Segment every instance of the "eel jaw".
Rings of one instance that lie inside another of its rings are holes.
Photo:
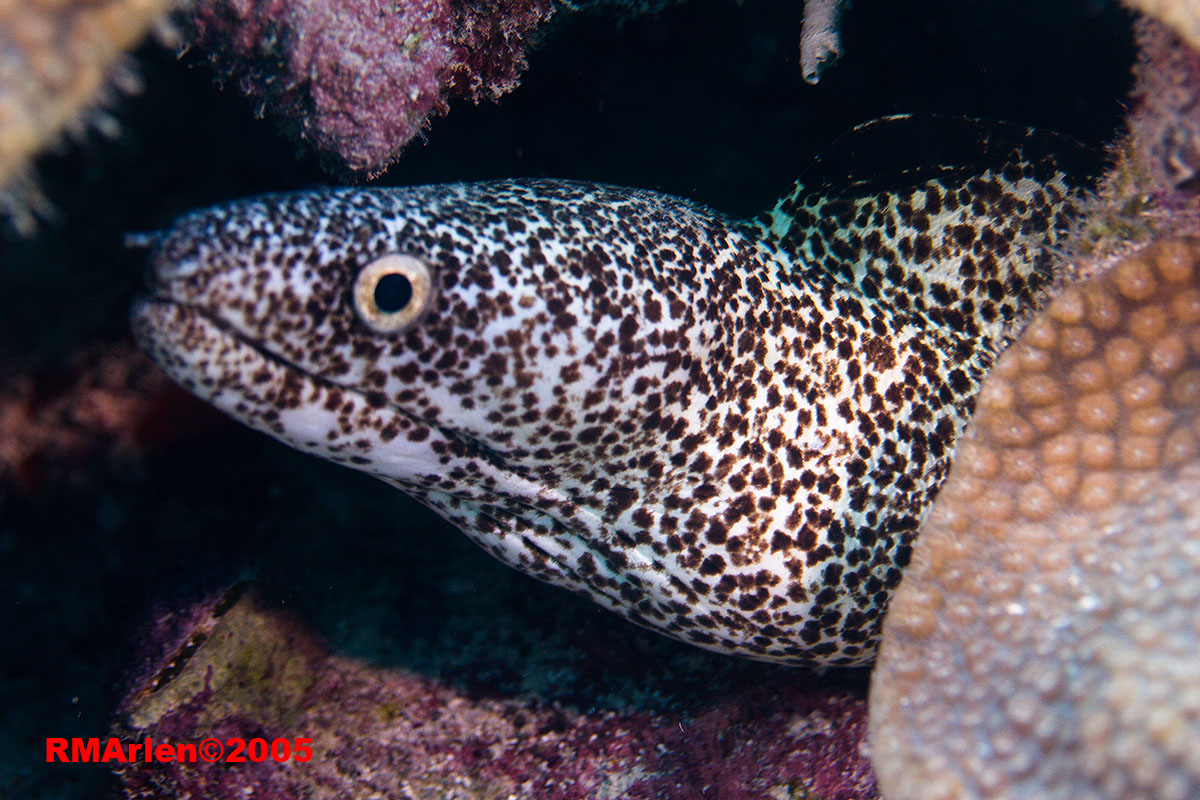
[[[447,428],[420,420],[397,406],[315,376],[264,350],[244,335],[199,308],[160,295],[136,299],[130,318],[136,341],[173,380],[232,417],[299,450],[354,468],[394,485],[454,523],[500,560],[545,580],[578,589],[580,581],[562,561],[603,530],[603,520],[557,490],[510,469],[501,456]],[[545,553],[558,569],[544,562],[541,570],[529,568],[529,550]],[[510,533],[498,547],[494,540],[498,526]],[[543,535],[549,527],[554,536]]]
[[[185,388],[246,425],[280,439],[298,449],[387,479],[420,485],[445,470],[432,443],[446,434],[429,428],[398,407],[369,400],[365,393],[323,380],[271,354],[199,308],[159,296],[138,298],[131,313],[135,340],[168,375]]]

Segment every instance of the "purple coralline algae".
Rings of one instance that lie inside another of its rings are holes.
[[[332,652],[293,617],[268,609],[254,595],[231,592],[157,619],[146,637],[154,645],[124,702],[113,734],[128,742],[198,742],[206,738],[312,739],[313,756],[307,762],[183,763],[131,763],[114,765],[127,798],[213,797],[304,798],[428,797],[455,798],[537,797],[546,800],[595,798],[666,799],[677,798],[870,800],[878,796],[863,748],[865,710],[861,696],[806,688],[794,672],[783,671],[779,682],[734,681],[722,702],[692,712],[585,710],[524,697],[466,689],[408,671],[372,666]]]
[[[1133,93],[1134,107],[1127,120],[1130,142],[1127,158],[1131,159],[1153,201],[1166,199],[1164,194],[1179,192],[1194,198],[1200,173],[1200,140],[1196,137],[1200,127],[1200,53],[1182,41],[1165,26],[1145,20],[1136,27],[1140,58],[1135,66],[1136,84]]]
[[[280,121],[291,136],[320,151],[332,165],[369,177],[382,172],[435,113],[444,113],[452,96],[495,99],[515,87],[524,66],[528,35],[554,12],[552,0],[228,0],[207,0],[196,4],[190,27],[192,41],[207,52],[216,69]]]
[[[6,490],[29,494],[66,483],[86,481],[90,470],[101,464],[112,466],[137,464],[147,451],[196,436],[222,420],[174,386],[130,343],[90,347],[59,367],[9,377],[0,391],[0,498]]]

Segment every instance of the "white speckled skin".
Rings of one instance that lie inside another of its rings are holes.
[[[873,657],[879,617],[908,557],[909,544],[949,466],[954,441],[968,418],[980,377],[1048,280],[1047,252],[1069,220],[1070,200],[1063,173],[1022,128],[1009,140],[978,139],[995,166],[904,172],[905,189],[852,179],[843,193],[799,189],[757,220],[739,223],[678,199],[641,191],[549,181],[321,192],[259,198],[181,218],[152,255],[156,295],[135,309],[135,333],[157,362],[182,384],[244,422],[305,450],[376,475],[427,503],[500,559],[534,576],[581,592],[636,622],[710,649],[789,663],[861,664]],[[415,258],[431,269],[433,294],[411,326],[385,334],[371,328],[354,308],[356,275],[389,253]]]
[[[887,800],[1189,800],[1200,797],[1200,241],[1171,241],[1121,263],[1112,272],[1066,290],[1001,359],[981,392],[979,408],[889,611],[871,693],[871,744],[881,788]]]

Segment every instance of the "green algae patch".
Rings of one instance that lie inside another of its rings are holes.
[[[289,728],[315,678],[313,662],[321,657],[318,643],[286,616],[264,610],[258,600],[243,596],[207,630],[201,625],[153,680],[151,686],[131,708],[128,717],[134,727],[145,730],[161,721],[165,715],[204,699],[197,725],[205,726],[231,716],[251,716],[284,728]]]

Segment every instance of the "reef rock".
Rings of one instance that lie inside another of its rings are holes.
[[[486,3],[453,0],[203,0],[196,5],[190,28],[191,40],[207,52],[220,75],[231,80],[280,122],[291,137],[321,152],[330,166],[373,177],[396,159],[404,145],[422,129],[431,113],[445,113],[450,96],[494,99],[515,87],[523,67],[529,33],[553,14],[552,0],[498,0]]]
[[[114,734],[128,742],[197,742],[213,736],[231,753],[230,739],[287,739],[293,750],[298,736],[311,739],[312,757],[306,761],[262,759],[235,763],[132,763],[119,765],[118,776],[128,798],[210,797],[317,798],[490,798],[533,797],[549,800],[616,798],[667,800],[710,796],[740,800],[819,797],[823,800],[873,800],[878,797],[860,742],[865,721],[862,701],[848,694],[809,689],[789,671],[779,671],[783,680],[768,683],[734,682],[722,703],[687,713],[585,710],[527,698],[469,690],[405,670],[373,666],[333,653],[294,618],[268,609],[262,601],[233,592],[158,618],[147,636],[154,652],[127,696]]]

